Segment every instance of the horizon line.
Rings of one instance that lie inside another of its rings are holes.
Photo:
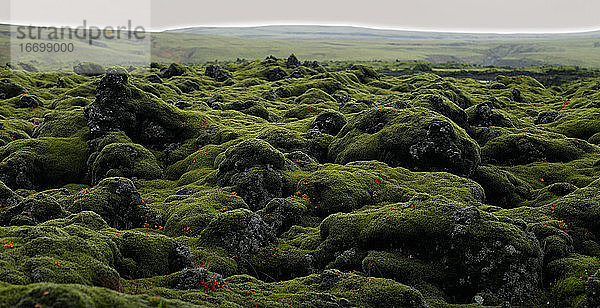
[[[424,28],[396,27],[358,24],[358,23],[351,24],[339,23],[320,23],[286,22],[279,22],[277,23],[249,23],[239,24],[235,23],[227,24],[207,24],[185,25],[180,25],[165,27],[159,27],[146,30],[146,32],[153,32],[157,33],[178,30],[194,28],[250,28],[265,27],[288,26],[302,26],[325,27],[347,27],[378,30],[415,32],[436,33],[461,34],[519,35],[538,35],[545,34],[549,35],[556,34],[580,34],[600,31],[600,28],[583,28],[575,29],[553,30],[519,29],[502,30],[498,29],[433,29]],[[27,25],[23,24],[0,22],[0,24],[11,26],[55,27],[57,28],[66,27],[74,27],[81,26],[81,24],[73,25],[49,25],[35,24],[31,23]]]
[[[377,30],[404,31],[418,32],[441,33],[470,34],[496,34],[500,35],[529,34],[573,34],[586,33],[600,31],[600,28],[582,28],[576,29],[554,30],[517,29],[504,30],[496,29],[487,30],[483,29],[438,29],[412,28],[408,27],[404,28],[383,26],[358,24],[328,23],[321,24],[317,23],[285,22],[279,23],[250,23],[238,24],[234,23],[228,24],[180,25],[172,27],[157,29],[153,29],[153,32],[161,32],[184,29],[205,27],[216,28],[229,28],[233,27],[240,28],[266,27],[275,26],[309,26],[332,27],[346,27],[363,28]]]

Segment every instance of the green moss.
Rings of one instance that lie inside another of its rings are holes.
[[[600,152],[597,147],[580,140],[567,138],[561,135],[556,136],[545,136],[528,133],[519,133],[500,136],[486,143],[482,150],[482,157],[483,161],[491,163],[512,165],[517,164],[525,164],[537,161],[560,162],[569,162],[581,158],[587,154]]]
[[[165,231],[171,235],[182,235],[195,236],[200,234],[208,225],[215,216],[222,212],[240,208],[248,208],[243,199],[236,195],[219,189],[212,189],[210,190],[203,190],[190,195],[176,195],[170,196],[164,200],[164,205],[166,213],[166,218]]]
[[[585,288],[586,282],[593,273],[600,269],[600,262],[595,258],[576,254],[572,254],[564,258],[553,261],[548,264],[548,279],[551,283],[552,288],[553,302],[556,305],[565,305],[583,307],[583,302],[585,295]]]
[[[76,110],[68,111],[54,112],[45,114],[43,123],[36,127],[33,133],[34,137],[60,137],[64,138],[73,137],[78,137],[84,139],[88,136],[89,130],[87,126],[87,122],[83,114],[83,109],[74,109]]]
[[[309,90],[315,88],[323,91],[328,94],[332,94],[339,90],[343,89],[344,87],[340,82],[332,78],[326,78],[324,79],[319,79],[312,81],[306,81],[283,87],[277,89],[276,91],[277,95],[283,98],[287,98],[291,96],[299,96],[303,94]]]
[[[593,166],[597,160],[591,157],[564,163],[535,162],[527,165],[518,166],[504,167],[502,169],[511,173],[519,179],[524,181],[534,189],[539,189],[551,184],[558,183],[568,183],[580,187],[585,187],[597,179],[599,169]]]
[[[335,102],[335,99],[328,94],[322,90],[318,88],[311,88],[301,95],[296,98],[296,103],[303,104],[311,104],[321,102]]]
[[[278,127],[264,130],[257,135],[257,139],[261,139],[267,141],[269,144],[283,152],[290,152],[305,149],[308,145],[307,139],[303,138],[296,133],[290,130],[283,128]]]
[[[599,220],[600,208],[598,207],[600,193],[599,181],[596,181],[586,187],[582,188],[576,190],[572,193],[560,198],[555,201],[544,206],[543,209],[551,214],[551,216],[562,222],[563,228],[570,228],[575,226],[589,229],[595,232],[600,228]]]
[[[91,100],[83,97],[73,97],[65,96],[54,101],[50,104],[50,108],[57,110],[69,110],[73,108],[74,107],[85,107],[91,103]]]
[[[265,141],[258,139],[249,139],[229,148],[225,152],[225,158],[219,165],[220,172],[226,172],[230,170],[243,170],[250,167],[257,166],[271,166],[274,168],[279,169],[283,168],[285,161],[283,154]]]
[[[280,244],[262,248],[248,260],[250,264],[249,271],[255,270],[259,273],[257,277],[265,281],[275,281],[287,280],[308,275],[314,270],[311,257],[308,255],[309,251],[300,249],[296,247],[284,244]]]
[[[572,138],[577,138],[586,140],[599,132],[598,128],[600,124],[598,121],[600,114],[600,109],[596,108],[591,108],[589,109],[576,109],[570,110],[559,117],[555,122],[545,125],[549,128],[554,131],[565,135]]]
[[[528,184],[512,175],[512,174],[490,165],[491,166],[479,166],[471,177],[482,186],[485,191],[487,202],[504,208],[510,208],[518,206],[522,202],[529,198],[532,189]]]
[[[440,269],[435,269],[435,267],[417,259],[413,259],[412,256],[406,257],[401,254],[395,254],[391,252],[375,251],[369,251],[368,255],[362,260],[362,270],[370,276],[382,277],[391,279],[409,285],[413,285],[420,281],[436,281],[440,278],[436,277],[442,275]]]
[[[338,135],[338,139],[330,145],[329,157],[336,162],[342,164],[352,161],[363,160],[377,160],[385,162],[393,166],[401,166],[419,170],[432,171],[448,171],[460,174],[470,174],[479,162],[479,146],[464,131],[451,121],[444,117],[422,108],[415,108],[399,110],[388,108],[378,108],[363,112],[354,117],[342,130]]]
[[[162,172],[159,166],[156,158],[152,153],[142,146],[138,144],[114,143],[105,146],[95,158],[92,165],[92,170],[91,178],[94,183],[98,183],[102,179],[106,177],[134,177],[144,179],[154,179],[162,177]]]
[[[3,146],[12,141],[22,139],[28,139],[33,133],[34,128],[34,124],[28,121],[21,120],[17,119],[10,119],[6,120],[1,121],[5,129],[0,130],[0,145]]]
[[[163,222],[162,217],[149,208],[141,197],[132,181],[128,179],[112,177],[104,179],[91,189],[86,188],[76,194],[66,198],[67,210],[76,213],[84,211],[92,211],[98,214],[112,227],[124,229],[129,229],[137,227],[141,227],[146,223],[152,226],[162,226]]]
[[[164,235],[147,233],[135,231],[127,231],[118,235],[115,240],[120,250],[123,257],[123,267],[121,271],[123,276],[130,278],[149,277],[169,274],[192,266],[192,253],[189,248],[170,238]],[[162,262],[155,262],[160,259]]]
[[[9,187],[16,188],[54,187],[70,183],[76,183],[81,181],[85,173],[86,150],[87,146],[85,142],[78,138],[64,138],[44,137],[37,139],[25,139],[12,142],[0,149],[0,170],[2,174],[1,178]]]
[[[32,307],[38,304],[42,307],[48,306],[63,307],[116,307],[194,307],[194,305],[178,300],[160,298],[147,295],[131,295],[122,293],[104,288],[96,287],[90,287],[77,284],[67,284],[40,283],[24,286],[5,285],[0,288],[0,305],[4,306],[21,307]]]
[[[28,67],[0,68],[0,181],[0,242],[0,306],[62,305],[65,297],[70,305],[109,306],[332,307],[347,306],[370,307],[431,307],[504,306],[597,306],[594,271],[598,269],[598,182],[600,158],[597,145],[598,78],[581,79],[596,72],[571,68],[521,68],[520,73],[535,74],[548,84],[578,77],[559,86],[547,87],[529,76],[500,76],[489,83],[467,78],[440,77],[434,74],[463,76],[514,75],[508,68],[472,68],[457,64],[426,64],[415,62],[315,62],[269,57],[263,60],[196,64],[152,64],[150,70],[113,68],[104,76],[25,72]],[[218,286],[206,284],[207,278],[218,280]]]
[[[455,123],[461,127],[466,128],[468,127],[467,118],[467,113],[445,96],[437,94],[437,91],[422,91],[418,93],[420,94],[410,104],[414,107],[421,107],[429,109],[449,118]],[[433,92],[430,94],[426,92]]]
[[[29,277],[23,283],[41,282],[74,283],[103,286],[109,288],[113,288],[119,283],[120,277],[114,268],[120,261],[120,255],[116,245],[104,235],[76,225],[69,225],[58,227],[45,226],[9,228],[3,228],[1,236],[4,242],[13,241],[16,247],[10,248],[3,247],[13,266],[19,264],[18,271],[13,271],[13,276],[17,273],[23,277]],[[23,232],[30,234],[28,238],[19,240],[13,239],[16,235]],[[10,275],[4,278],[9,279]]]
[[[12,206],[5,206],[0,219],[1,224],[20,225],[34,225],[49,220],[63,217],[67,214],[61,205],[56,200],[56,199],[44,193],[38,193],[27,197],[18,203]],[[15,200],[16,198],[10,196],[7,203],[15,203],[11,199]]]

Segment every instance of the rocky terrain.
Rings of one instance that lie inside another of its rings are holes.
[[[354,63],[333,71],[314,61],[301,61],[292,55],[288,58],[206,65],[152,64],[150,68],[100,68],[87,62],[78,66],[75,74],[34,73],[15,67],[0,70],[0,307],[480,307],[484,306],[567,307],[599,307],[600,300],[600,78],[579,78],[558,85],[544,84],[526,75],[499,75],[488,83],[468,78],[441,77],[422,68],[400,76],[387,76],[368,66]]]

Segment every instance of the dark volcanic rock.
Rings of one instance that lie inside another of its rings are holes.
[[[523,100],[522,96],[521,95],[521,91],[519,89],[515,88],[511,91],[512,100],[516,102],[522,102]]]
[[[16,106],[19,108],[28,108],[43,107],[43,103],[41,101],[37,96],[28,95],[24,95],[16,102]]]
[[[301,63],[298,59],[294,54],[291,54],[287,59],[286,64],[287,68],[293,68],[297,67],[301,65]]]
[[[124,178],[106,178],[99,182],[93,189],[85,190],[76,196],[73,202],[68,209],[70,212],[92,211],[98,214],[112,227],[119,229],[129,229],[141,227],[146,223],[150,226],[163,226],[164,222],[162,216],[158,213],[152,210],[145,204],[132,181]]]
[[[469,124],[476,126],[481,126],[486,127],[491,126],[508,127],[512,128],[514,125],[511,120],[502,114],[493,109],[493,106],[487,103],[482,103],[467,109],[467,111]]]
[[[303,215],[307,212],[307,206],[301,202],[287,198],[274,198],[258,213],[276,234],[279,235],[289,230],[293,225],[297,225],[301,223]]]
[[[161,74],[163,78],[168,78],[176,76],[180,76],[184,75],[186,71],[184,66],[178,63],[171,63],[168,68],[161,70]]]
[[[586,283],[585,290],[587,307],[600,307],[600,276],[597,272],[593,277],[590,277]]]
[[[554,122],[560,115],[558,112],[554,111],[543,111],[545,112],[540,112],[537,116],[536,121],[535,119],[534,124],[546,124]]]
[[[180,290],[201,289],[207,289],[212,290],[224,288],[228,288],[228,285],[221,275],[210,272],[205,268],[187,268],[173,275],[171,285],[172,287]]]
[[[104,67],[98,64],[90,62],[83,62],[85,63],[81,63],[74,66],[73,69],[76,74],[87,76],[96,76],[101,75],[105,73],[105,71]]]
[[[235,190],[246,202],[252,210],[257,210],[263,207],[273,198],[281,197],[283,193],[283,188],[285,180],[280,170],[285,166],[285,158],[283,154],[268,143],[259,139],[249,139],[229,148],[225,153],[225,159],[220,163],[217,175],[218,180],[217,184],[221,186],[233,186]]]
[[[0,99],[6,99],[18,96],[19,95],[25,93],[25,88],[9,79],[1,79],[0,82]]]
[[[129,77],[125,71],[117,69],[109,69],[97,86],[95,102],[84,109],[84,113],[93,138],[103,137],[110,132],[121,130],[135,142],[145,145],[149,145],[161,148],[182,138],[195,134],[190,118],[176,107],[163,102],[139,90],[128,83]]]
[[[215,217],[200,236],[203,243],[221,247],[233,255],[238,256],[246,257],[250,254],[257,252],[260,248],[268,245],[272,243],[276,240],[273,232],[269,226],[262,220],[260,216],[245,209],[238,209],[222,213]]]
[[[128,74],[117,70],[109,69],[98,85],[96,91],[96,101],[92,104],[83,110],[88,120],[88,125],[93,136],[101,136],[113,130],[120,129],[125,131],[133,125],[136,121],[135,114],[130,110],[128,110],[128,102],[132,99],[131,94],[126,87],[128,80]]]
[[[351,101],[351,98],[348,96],[341,94],[335,94],[334,93],[333,98],[338,102],[339,106],[340,111],[347,103]]]
[[[287,76],[286,72],[281,68],[279,67],[275,67],[271,69],[270,69],[266,72],[266,76],[267,80],[272,81],[277,81],[283,79]]]
[[[315,129],[323,133],[332,135],[336,135],[342,128],[347,122],[347,121],[343,114],[333,111],[325,111],[318,115],[311,125],[311,128]]]
[[[228,79],[232,78],[232,74],[226,70],[217,65],[211,65],[206,68],[205,75],[210,77],[214,79],[219,82],[223,82],[227,80]]]

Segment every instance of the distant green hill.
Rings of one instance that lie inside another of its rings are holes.
[[[456,33],[446,38],[378,39],[348,39],[348,36],[339,35],[345,39],[296,39],[254,38],[207,34],[196,34],[180,32],[168,32],[153,34],[153,54],[156,59],[171,59],[182,62],[201,62],[219,60],[234,60],[238,58],[254,59],[261,58],[266,54],[272,54],[278,57],[283,57],[293,53],[302,58],[322,61],[331,60],[381,60],[385,61],[406,60],[419,60],[433,62],[458,62],[483,66],[489,65],[519,67],[534,65],[570,65],[600,68],[600,39],[595,31],[587,36],[579,33],[571,35],[557,34],[555,39],[548,35],[540,35],[538,38],[494,35],[486,38],[474,39],[467,38],[459,39]]]
[[[577,66],[593,68],[600,68],[600,31],[562,34],[520,34],[516,35],[427,32],[371,29],[354,27],[294,26],[267,26],[263,27],[228,27],[224,28],[208,27],[200,27],[180,29],[152,33],[152,61],[164,62],[204,63],[211,61],[234,61],[238,59],[260,59],[267,55],[285,57],[292,53],[303,59],[322,61],[397,61],[415,60],[441,63],[456,62],[479,66],[500,66],[521,67],[535,65]],[[83,44],[77,48],[80,53],[97,54],[98,63],[108,63],[120,55],[111,52],[111,42],[103,41],[105,48]],[[0,61],[5,62],[9,61],[9,42],[10,32],[5,24],[0,27]],[[130,52],[135,52],[135,46],[118,46]],[[63,67],[70,67],[73,63],[65,63]]]
[[[483,33],[467,33],[399,30],[387,29],[378,29],[362,27],[348,26],[291,25],[272,25],[268,26],[242,27],[192,27],[168,30],[165,32],[195,34],[205,34],[251,38],[256,38],[318,40],[356,40],[360,39],[383,40],[405,40],[420,39],[443,40],[504,40],[574,38],[600,38],[600,31],[594,31],[570,33],[533,33],[511,34]]]

